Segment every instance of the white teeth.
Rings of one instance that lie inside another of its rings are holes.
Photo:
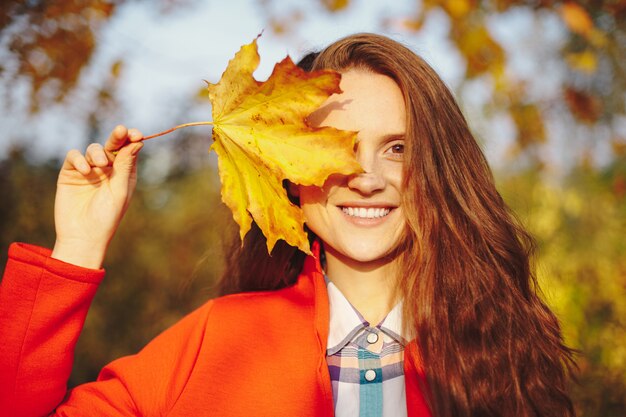
[[[353,207],[342,207],[342,211],[346,214],[350,216],[362,218],[376,218],[383,217],[389,214],[390,209],[386,208],[375,208]]]

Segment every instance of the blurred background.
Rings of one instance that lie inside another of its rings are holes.
[[[399,0],[391,3],[368,0],[233,0],[226,2],[206,0],[5,0],[0,3],[0,195],[0,270],[4,268],[9,242],[24,241],[49,247],[54,243],[53,204],[56,176],[63,156],[70,148],[84,149],[89,142],[104,141],[115,124],[122,123],[151,134],[181,123],[210,119],[210,104],[204,92],[204,79],[215,83],[236,51],[263,31],[259,44],[261,63],[256,79],[266,79],[274,65],[288,53],[294,60],[344,35],[362,31],[386,34],[410,47],[432,64],[456,95],[492,166],[501,194],[540,243],[536,269],[547,301],[560,317],[567,343],[580,351],[578,384],[571,387],[579,416],[626,417],[626,2],[618,0],[568,2],[545,0]],[[95,378],[99,369],[111,359],[136,351],[159,332],[215,294],[214,281],[221,273],[225,242],[236,230],[230,214],[220,201],[215,155],[208,154],[210,127],[187,128],[148,143],[142,152],[138,191],[106,259],[107,278],[99,290],[78,347],[71,385]]]

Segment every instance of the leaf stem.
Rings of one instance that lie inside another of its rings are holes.
[[[182,124],[161,132],[147,136],[146,135],[143,139],[144,141],[150,139],[165,135],[170,133],[178,129],[179,129],[192,126],[207,125],[213,125],[213,122],[205,121],[202,122],[194,122]]]

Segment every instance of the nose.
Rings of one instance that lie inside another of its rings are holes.
[[[374,153],[368,152],[357,145],[356,156],[359,163],[365,172],[349,176],[347,185],[351,190],[359,192],[366,195],[375,193],[384,189],[386,185],[386,181],[376,160]]]

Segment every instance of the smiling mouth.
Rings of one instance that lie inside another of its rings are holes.
[[[377,208],[369,207],[371,208],[357,207],[341,207],[342,212],[349,216],[357,218],[364,218],[368,219],[381,218],[387,216],[391,212],[391,208],[383,208],[379,207]]]

